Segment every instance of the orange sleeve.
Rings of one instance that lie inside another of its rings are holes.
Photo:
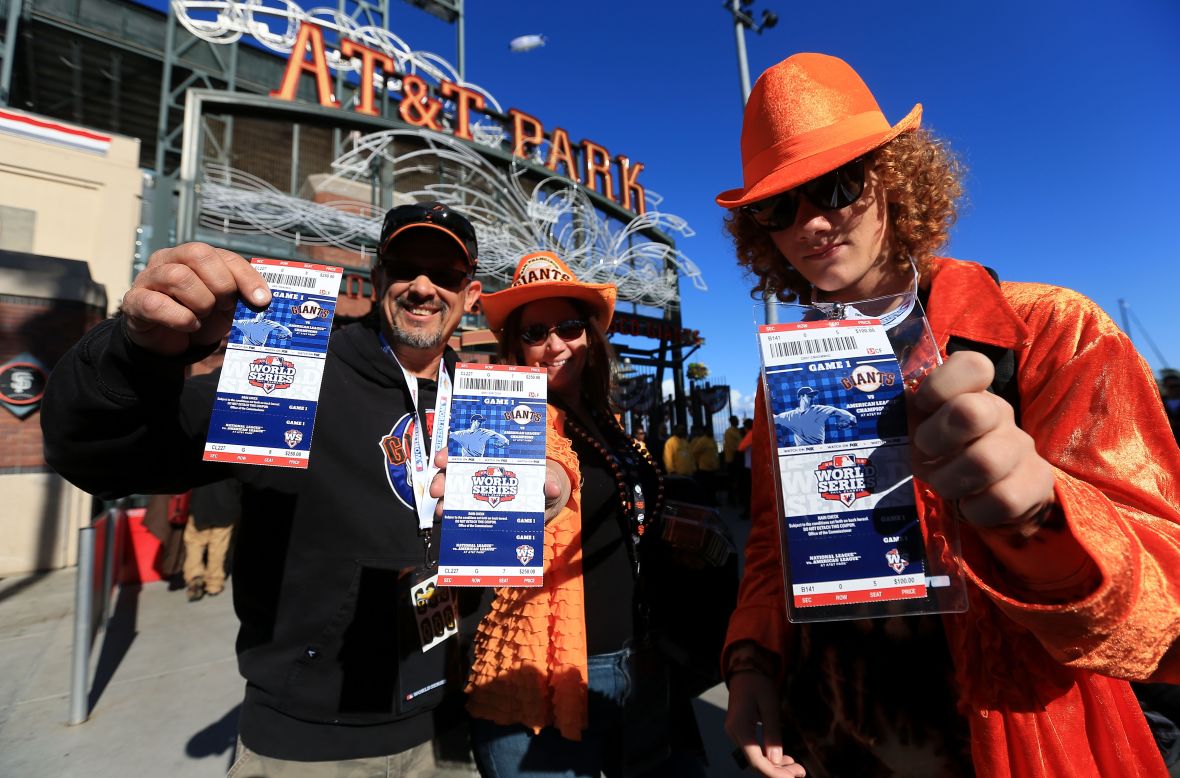
[[[1180,681],[1180,658],[1169,651],[1180,632],[1180,494],[1180,453],[1170,432],[1151,371],[1129,340],[1091,300],[1068,290],[1032,284],[1004,284],[1005,295],[1035,333],[1028,348],[1018,356],[1022,427],[1034,438],[1038,452],[1056,468],[1055,491],[1069,530],[1093,560],[1102,578],[1099,587],[1080,601],[1051,605],[1023,602],[1013,597],[980,543],[964,544],[967,574],[1009,618],[1030,629],[1058,662],[1120,678]],[[1030,554],[1038,553],[1035,539],[1023,548]]]
[[[775,478],[773,472],[774,455],[771,446],[762,385],[757,392],[753,431],[751,517],[751,528],[745,549],[745,564],[736,608],[730,619],[722,661],[724,666],[728,660],[729,648],[737,642],[751,640],[780,657],[784,657],[788,624],[786,612]]]

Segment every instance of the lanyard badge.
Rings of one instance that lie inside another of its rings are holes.
[[[438,471],[435,461],[436,454],[447,446],[452,382],[443,361],[439,363],[433,427],[430,433],[430,447],[426,447],[426,436],[422,430],[422,420],[426,414],[420,413],[418,379],[403,366],[382,333],[380,337],[383,349],[400,368],[409,391],[415,419],[411,445],[410,462],[412,472],[411,483],[415,499],[419,532],[427,539],[432,528],[437,499],[429,496],[429,484]]]
[[[410,606],[414,614],[421,648],[424,653],[434,648],[458,633],[458,614],[457,593],[449,588],[438,586],[438,573],[416,576],[411,582],[409,589]]]

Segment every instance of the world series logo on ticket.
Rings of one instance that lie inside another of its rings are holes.
[[[269,284],[273,300],[266,309],[258,312],[239,300],[229,337],[203,457],[207,460],[296,468],[308,468],[312,433],[324,365],[343,268],[310,263],[254,258],[250,262]]]
[[[547,374],[542,369],[516,366],[459,364],[456,368],[454,393],[451,400],[447,471],[439,559],[439,584],[443,586],[541,586],[543,578],[544,502]]]
[[[759,337],[784,516],[785,553],[793,609],[914,599],[927,597],[926,553],[913,493],[901,372],[884,329],[877,319],[798,322],[760,326]]]

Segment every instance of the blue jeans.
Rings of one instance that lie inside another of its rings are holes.
[[[661,747],[667,744],[668,707],[666,682],[657,678],[664,673],[637,668],[636,653],[629,649],[588,657],[588,725],[580,741],[566,740],[554,727],[547,727],[537,734],[523,725],[502,725],[483,719],[471,719],[471,733],[476,764],[483,778],[597,778],[601,774],[614,778],[621,776],[643,776],[647,778],[705,778],[704,766],[695,754]],[[624,767],[624,755],[629,743],[656,746],[639,765]],[[644,725],[650,725],[655,731],[637,731]]]

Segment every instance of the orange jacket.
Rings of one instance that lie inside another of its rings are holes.
[[[1017,350],[1022,426],[1056,471],[1056,494],[1071,532],[1089,553],[1103,577],[1098,589],[1082,600],[1061,605],[1023,602],[1008,596],[985,544],[965,525],[962,531],[963,561],[968,582],[969,611],[942,616],[958,680],[959,709],[969,718],[973,761],[978,775],[990,778],[1054,778],[1077,775],[1166,776],[1167,772],[1128,683],[1117,678],[1177,681],[1180,665],[1171,649],[1180,629],[1180,492],[1180,453],[1172,440],[1150,370],[1127,339],[1095,304],[1073,291],[1037,284],[1005,283],[999,288],[979,265],[951,260],[936,260],[927,312],[933,332],[943,352],[950,335]],[[788,636],[767,416],[759,387],[754,443],[752,524],[738,606],[730,622],[727,644],[750,639],[781,656],[789,674]],[[916,484],[920,516],[929,527],[950,519],[947,505],[923,484]]]

